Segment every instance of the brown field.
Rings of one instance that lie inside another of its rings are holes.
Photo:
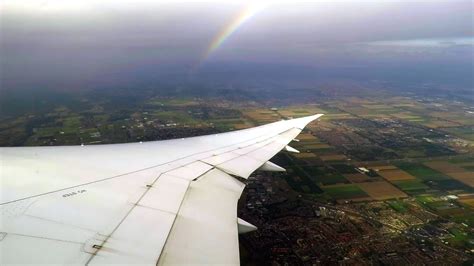
[[[467,205],[471,207],[474,207],[474,194],[467,194],[465,195],[459,195],[459,197],[458,201],[463,204]]]
[[[331,155],[324,155],[320,156],[321,160],[326,161],[334,161],[345,160],[347,157],[345,155],[333,154]]]
[[[264,110],[254,110],[250,111],[246,111],[245,110],[244,115],[250,118],[259,122],[272,122],[280,120],[280,118],[274,113],[270,111]]]
[[[376,171],[389,170],[393,170],[397,169],[397,167],[393,165],[381,165],[377,166],[377,165],[375,166],[369,167],[375,170]]]
[[[384,170],[378,171],[378,174],[382,176],[384,178],[389,181],[408,180],[415,179],[415,177],[402,170],[398,169],[387,169],[389,170]]]
[[[399,107],[403,108],[406,107],[415,107],[416,105],[415,103],[407,102],[403,103],[396,103],[391,106],[396,107],[398,108]]]
[[[384,114],[375,113],[373,114],[360,115],[361,117],[366,118],[372,118],[385,119],[389,119],[392,117],[388,116],[390,115]]]
[[[335,201],[339,204],[344,204],[350,201],[351,202],[363,202],[372,201],[374,200],[370,197],[362,197],[358,198],[344,199],[339,199]]]
[[[445,173],[449,176],[471,187],[474,187],[474,174],[473,172],[469,172],[465,171],[463,172],[451,172]]]
[[[312,114],[320,113],[324,113],[326,112],[322,109],[318,107],[320,106],[316,104],[310,104],[308,105],[300,105],[292,107],[284,108],[280,108],[279,111],[283,111],[302,112],[308,112]]]
[[[451,172],[452,173],[461,172],[465,172],[465,170],[457,165],[450,163],[446,161],[433,161],[429,162],[423,163],[427,166],[431,168],[440,172],[445,173]]]
[[[307,133],[302,133],[298,135],[297,138],[298,139],[302,141],[314,141],[319,140],[316,137],[311,134]]]
[[[388,106],[384,104],[362,104],[363,107],[370,109],[387,109]]]
[[[295,157],[299,159],[315,158],[317,157],[314,153],[302,152],[301,153],[295,154],[294,153],[294,157]]]
[[[394,113],[396,114],[391,114],[391,116],[401,119],[421,119],[421,117],[413,114],[411,113]]]
[[[474,161],[472,162],[457,163],[456,165],[463,167],[470,166],[474,166]]]
[[[252,127],[252,125],[248,124],[234,124],[233,127],[238,130],[240,129],[244,129]]]
[[[407,197],[407,195],[396,187],[385,181],[379,181],[375,182],[371,182],[361,183],[357,184],[360,188],[366,192],[369,196],[376,200],[383,200],[395,198]]]
[[[350,113],[361,116],[368,115],[370,115],[373,111],[369,109],[361,107],[346,107],[341,109],[343,110]]]
[[[277,112],[281,115],[285,117],[291,117],[295,118],[298,117],[307,116],[319,113],[325,113],[325,111],[321,109],[314,106],[302,106],[300,107],[291,108],[279,109]]]
[[[350,119],[354,118],[351,114],[347,113],[329,113],[331,114],[326,114],[321,118],[319,119],[326,120],[343,119]]]
[[[451,122],[452,121],[442,120],[432,120],[434,121],[426,122],[422,122],[421,124],[427,127],[433,128],[450,127],[454,127],[461,126],[457,123]]]
[[[429,115],[433,117],[442,118],[446,118],[444,119],[449,118],[454,116],[456,115],[449,112],[430,112]]]
[[[331,146],[327,144],[321,143],[320,144],[316,144],[304,145],[304,148],[309,149],[322,149],[331,148]]]
[[[434,162],[429,162],[425,163],[425,165],[433,169],[443,173],[469,186],[474,187],[474,172],[471,172],[464,169],[458,165],[444,161],[432,161]]]
[[[365,175],[360,173],[356,173],[354,174],[343,174],[344,177],[348,180],[355,183],[360,183],[369,181],[369,180],[368,176]]]
[[[474,207],[474,199],[462,199],[464,200],[459,200],[460,203],[467,205],[471,207]]]
[[[470,118],[462,119],[464,118],[455,118],[457,119],[452,119],[452,121],[458,123],[462,125],[474,125],[474,119]]]
[[[306,112],[299,112],[301,113],[290,111],[284,110],[286,111],[278,111],[279,114],[284,117],[289,118],[296,118],[300,117],[307,116],[311,115],[311,113],[304,111]]]
[[[385,164],[382,162],[358,162],[360,163],[354,162],[358,167],[364,167],[374,169],[374,170],[377,169],[383,170],[388,169],[397,169],[397,167],[393,165]]]

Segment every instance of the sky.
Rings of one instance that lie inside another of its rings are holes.
[[[96,88],[116,85],[133,86],[172,76],[176,79],[196,77],[210,69],[228,69],[236,72],[249,70],[258,72],[259,66],[279,66],[276,74],[281,77],[295,69],[322,69],[333,78],[345,78],[348,69],[364,73],[363,78],[371,78],[370,73],[397,71],[413,76],[415,70],[423,73],[423,83],[441,73],[449,76],[448,81],[461,80],[462,87],[472,85],[473,39],[473,1],[321,1],[303,2],[293,1],[253,2],[221,1],[202,2],[196,1],[166,1],[84,0],[80,1],[56,0],[1,0],[0,5],[0,89],[44,88],[63,89]]]

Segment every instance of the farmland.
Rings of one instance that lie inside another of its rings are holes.
[[[352,97],[331,97],[312,102],[283,104],[279,101],[259,102],[253,99],[236,101],[219,98],[179,97],[142,97],[134,104],[122,99],[126,104],[116,109],[107,98],[99,97],[82,99],[80,108],[63,104],[43,113],[29,113],[4,118],[0,126],[0,141],[4,146],[63,145],[89,145],[170,139],[243,129],[289,118],[319,113],[325,114],[320,120],[309,125],[290,145],[301,153],[280,152],[271,161],[285,168],[285,173],[268,173],[257,171],[254,177],[246,181],[247,187],[239,205],[239,215],[257,224],[261,231],[248,237],[259,239],[248,243],[268,243],[273,256],[284,249],[271,249],[285,243],[284,248],[305,246],[309,238],[328,232],[328,238],[334,237],[339,249],[347,243],[359,247],[361,242],[371,248],[393,246],[400,248],[413,245],[411,252],[427,253],[430,247],[435,246],[437,250],[459,250],[455,257],[471,252],[472,228],[474,224],[474,145],[470,137],[472,126],[470,113],[458,111],[470,108],[453,102],[438,105],[435,98],[431,100],[389,95],[378,97],[357,95]],[[281,238],[282,228],[295,230],[291,234],[302,232],[297,243],[288,244],[288,238]],[[316,224],[321,224],[320,231],[313,231]],[[420,241],[430,238],[429,246]],[[394,239],[404,239],[398,244]],[[385,249],[377,254],[387,254]]]

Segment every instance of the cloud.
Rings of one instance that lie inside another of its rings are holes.
[[[128,80],[116,74],[127,72],[135,73],[142,72],[151,75],[181,71],[183,76],[191,69],[202,66],[201,60],[218,35],[248,5],[239,3],[193,3],[162,1],[52,1],[4,0],[0,6],[1,30],[0,49],[3,87],[21,87],[47,85],[87,87],[101,84],[107,79],[133,84],[136,78]],[[348,2],[323,2],[309,3],[283,3],[270,5],[237,28],[220,46],[212,50],[205,63],[226,62],[286,63],[305,65],[357,65],[376,62],[423,62],[428,59],[449,62],[467,61],[472,53],[472,44],[458,43],[463,39],[472,40],[472,5],[470,1],[429,2],[408,3],[396,1]],[[422,40],[436,40],[436,45],[414,45]]]

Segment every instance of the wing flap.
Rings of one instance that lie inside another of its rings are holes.
[[[190,181],[195,178],[210,170],[213,167],[208,164],[198,161],[194,162],[186,165],[167,172],[168,175],[173,176],[184,179]]]
[[[7,234],[0,243],[4,242],[8,245],[0,244],[0,261],[2,265],[15,265],[30,264],[43,265],[66,264],[75,264],[83,262],[87,257],[85,253],[79,252],[83,246],[83,243],[79,243],[63,241],[58,241],[53,239],[41,238],[11,234]]]
[[[156,209],[175,214],[178,212],[180,206],[189,185],[189,181],[180,178],[176,178],[167,174],[163,174],[165,175],[160,176],[156,183],[151,188],[147,194],[140,200],[139,204],[146,207]]]
[[[163,232],[168,232],[172,225],[175,218],[175,214],[143,206],[135,206],[133,209],[120,224],[110,237],[106,239],[104,244],[97,244],[97,253],[92,256],[88,262],[89,265],[122,264],[154,264],[158,259],[160,252],[164,245],[166,240],[167,234]]]
[[[263,162],[254,158],[245,155],[241,155],[241,156],[218,165],[216,167],[220,169],[229,174],[241,177],[247,179],[254,170],[260,167],[263,163]]]
[[[223,172],[217,169],[213,169],[201,177],[196,181],[191,182],[189,190],[182,204],[180,210],[159,260],[159,265],[219,264],[223,265],[234,264],[238,264],[239,260],[238,245],[238,234],[236,210],[238,200],[244,187],[243,183]]]

